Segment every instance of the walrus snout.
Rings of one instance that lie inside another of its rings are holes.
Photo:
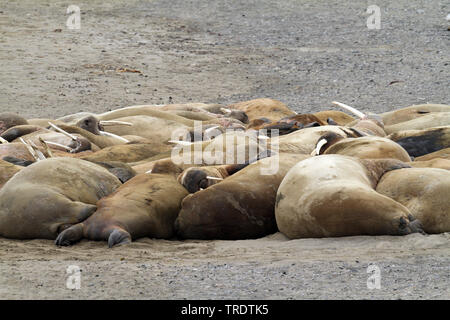
[[[181,183],[190,193],[194,193],[198,191],[202,188],[203,189],[207,188],[209,185],[208,178],[207,180],[207,175],[204,171],[196,169],[194,170],[189,170],[184,174],[183,175],[181,179]]]

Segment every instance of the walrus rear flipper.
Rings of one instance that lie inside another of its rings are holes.
[[[129,233],[121,228],[114,228],[112,232],[110,234],[108,240],[108,244],[109,248],[113,247],[115,245],[119,245],[128,244],[132,242],[131,236]]]
[[[55,245],[60,246],[68,246],[73,244],[79,241],[83,238],[83,231],[84,227],[82,223],[81,223],[74,225],[60,233],[57,237],[55,241]]]

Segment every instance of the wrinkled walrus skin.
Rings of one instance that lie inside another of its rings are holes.
[[[278,187],[287,171],[299,161],[309,157],[309,155],[289,154],[279,154],[279,169],[273,174],[261,175],[261,168],[267,168],[274,158],[269,157],[255,162],[220,182],[186,197],[182,202],[182,209],[175,223],[176,232],[178,237],[188,239],[224,239],[228,240],[257,238],[262,237],[277,231],[274,212],[275,198]]]
[[[131,179],[110,195],[100,200],[97,204],[98,210],[86,220],[79,224],[75,225],[61,233],[56,240],[56,245],[69,245],[83,238],[91,240],[108,241],[109,248],[115,245],[129,243],[134,239],[143,237],[162,238],[167,239],[174,236],[174,222],[180,210],[182,200],[188,193],[186,189],[180,185],[174,176],[165,174],[140,174]]]
[[[397,170],[387,173],[381,178],[377,186],[376,191],[402,204],[410,210],[414,217],[420,220],[426,233],[437,233],[450,232],[450,171],[437,168],[413,168]]]
[[[114,191],[121,183],[115,176],[102,167],[87,161],[71,158],[51,158],[33,164],[19,171],[6,183],[0,191],[0,236],[17,239],[55,239],[59,232],[72,225],[81,222],[92,214],[96,208],[95,203],[101,198]]]
[[[374,189],[380,177],[387,171],[408,167],[406,164],[397,160],[389,159],[368,160],[339,155],[322,155],[299,162],[287,173],[278,190],[275,210],[276,220],[279,230],[291,239],[368,235],[401,235],[411,233],[418,223],[410,223],[414,219],[407,208],[395,201],[378,193]]]

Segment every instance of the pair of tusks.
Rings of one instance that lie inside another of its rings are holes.
[[[345,104],[339,102],[333,101],[332,104],[334,104],[343,108],[352,113],[358,117],[362,119],[367,119],[367,115],[356,109],[352,107]]]
[[[99,124],[105,126],[112,125],[120,125],[133,126],[133,124],[129,122],[120,121],[114,120],[102,120],[98,122],[101,123]],[[120,136],[104,131],[100,131],[100,135],[103,136],[111,137],[122,141],[126,143],[129,143],[130,141]]]
[[[45,160],[46,158],[44,154],[42,153],[34,143],[34,142],[30,140],[27,143],[23,138],[19,138],[19,139],[26,147],[29,152],[36,161]]]
[[[80,139],[79,138],[71,134],[60,128],[56,125],[50,122],[48,122],[49,125],[62,134],[66,135],[68,137],[74,141],[78,141]],[[130,141],[122,137],[108,132],[102,131],[100,131],[100,135],[102,136],[106,136],[115,138],[127,143]],[[132,124],[124,122],[118,121],[121,122],[123,124],[129,125],[133,125]],[[115,122],[116,125],[118,123],[115,121],[108,121],[111,125],[111,122]],[[61,144],[56,146],[60,146],[61,148]],[[71,149],[69,148],[69,150],[73,150]],[[66,150],[68,149],[66,148],[65,148]]]

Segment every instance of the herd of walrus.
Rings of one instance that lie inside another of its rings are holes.
[[[169,239],[223,239],[230,240],[259,238],[279,231],[291,239],[367,235],[404,235],[416,232],[424,234],[450,232],[450,106],[437,104],[415,105],[379,114],[365,113],[343,103],[335,102],[327,110],[308,114],[298,114],[280,101],[264,98],[227,105],[197,103],[131,106],[99,114],[82,112],[55,119],[26,119],[12,112],[0,113],[0,236],[15,239],[53,239],[58,246],[71,245],[83,239],[107,241],[109,247],[125,244],[142,237]],[[177,161],[174,154],[190,161]],[[214,161],[204,155],[214,153]]]

